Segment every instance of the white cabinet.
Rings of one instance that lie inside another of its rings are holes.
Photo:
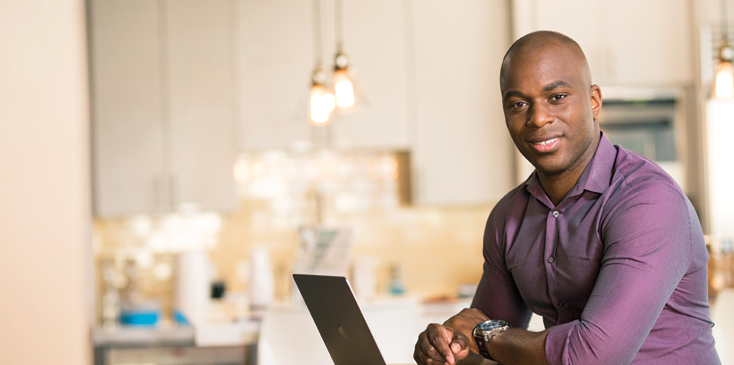
[[[606,0],[604,11],[605,16],[606,40],[608,44],[608,59],[607,76],[611,83],[618,85],[647,86],[662,86],[683,85],[693,82],[693,55],[692,36],[693,32],[690,17],[691,8],[689,0],[630,0],[618,1]]]
[[[578,42],[585,52],[591,68],[593,81],[601,85],[638,86],[676,86],[693,82],[692,61],[692,28],[690,18],[690,0],[570,0],[546,1],[513,0],[516,39],[527,32],[543,29],[558,31],[569,36]]]
[[[415,50],[409,67],[413,72],[414,83],[411,91],[415,96],[415,102],[412,106],[415,120],[415,139],[412,146],[414,170],[415,197],[418,203],[433,204],[477,204],[497,201],[513,187],[513,145],[504,122],[499,85],[499,71],[503,55],[509,46],[509,11],[505,3],[480,0],[449,2],[441,0],[412,1],[413,15],[413,28],[411,49]]]
[[[239,125],[239,147],[246,150],[273,148],[287,148],[293,142],[299,140],[309,140],[311,135],[307,112],[308,93],[313,65],[311,20],[312,1],[257,0],[239,0],[237,4],[235,40],[235,78],[237,82],[236,94],[240,104],[237,117]]]
[[[203,209],[228,210],[236,207],[234,184],[231,169],[234,153],[232,74],[229,15],[229,2],[225,0],[131,0],[127,1],[95,0],[91,2],[91,38],[90,47],[93,115],[95,212],[98,217],[173,210],[185,203],[195,203]]]
[[[352,113],[334,115],[331,130],[332,147],[411,150],[415,200],[418,204],[478,204],[498,201],[512,186],[513,147],[505,126],[498,83],[499,69],[503,55],[510,43],[508,4],[480,0],[449,2],[438,0],[392,0],[348,1],[343,2],[344,47],[355,70],[355,81],[367,100]],[[295,0],[239,0],[238,5],[238,95],[243,104],[239,112],[241,149],[286,148],[296,140],[311,140],[312,132],[307,120],[306,109],[310,75],[314,67],[312,21],[313,3]],[[328,70],[333,65],[334,45],[334,0],[322,0],[323,67]]]
[[[344,40],[345,51],[354,67],[355,86],[362,91],[363,103],[357,105],[354,112],[349,114],[335,114],[333,132],[335,142],[341,145],[362,148],[408,149],[410,145],[410,131],[408,121],[408,101],[406,76],[410,69],[406,63],[406,10],[405,1],[385,0],[355,1],[343,0]],[[327,60],[329,65],[333,65],[332,52]],[[334,50],[334,45],[331,41],[328,49]]]
[[[313,2],[296,0],[238,0],[237,61],[238,98],[243,102],[238,115],[241,124],[240,135],[240,147],[246,150],[289,147],[294,141],[312,140],[312,134],[320,136],[322,132],[312,131],[307,113],[307,105],[311,74],[314,68]],[[333,113],[329,134],[331,146],[358,148],[403,149],[409,148],[409,131],[407,122],[404,5],[402,1],[386,0],[343,1],[344,50],[350,59],[360,99],[352,112],[343,114]],[[330,73],[333,66],[336,40],[334,33],[334,0],[321,0],[322,69]]]
[[[232,170],[235,154],[234,112],[231,32],[230,19],[230,2],[226,0],[171,0],[167,2],[168,14],[168,61],[170,156],[169,166],[172,182],[171,200],[174,208],[181,203],[196,203],[204,209],[221,210],[234,210],[236,206],[235,188]]]

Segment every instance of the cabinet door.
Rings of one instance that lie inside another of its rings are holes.
[[[505,126],[499,87],[499,70],[503,56],[509,44],[509,10],[503,2],[491,2],[480,0],[453,2],[438,0],[412,1],[414,20],[413,39],[414,57],[415,129],[414,154],[416,198],[419,203],[438,204],[474,204],[496,202],[512,187],[513,146]]]
[[[158,25],[156,0],[95,0],[90,3],[91,19],[91,42],[90,46],[91,66],[94,155],[94,196],[95,214],[99,216],[126,214],[161,209],[163,202],[163,160],[160,99]]]
[[[608,75],[613,84],[625,86],[667,86],[688,84],[693,80],[692,64],[693,56],[691,38],[691,18],[688,0],[605,0],[604,4],[603,21],[606,26],[605,40],[608,45]]]
[[[608,67],[608,45],[603,41],[606,26],[603,21],[603,5],[600,0],[561,0],[557,1],[537,1],[532,3],[533,9],[526,13],[520,13],[519,16],[529,16],[535,18],[534,30],[553,30],[564,34],[575,40],[583,49],[592,73],[592,82],[599,84],[605,84],[609,83]]]
[[[297,140],[311,140],[311,129],[307,112],[311,73],[314,67],[312,41],[312,2],[287,0],[238,0],[237,5],[237,20],[235,38],[237,52],[235,57],[236,79],[238,84],[237,97],[239,104],[237,119],[239,124],[239,146],[244,149],[286,148]]]
[[[354,71],[355,86],[358,90],[357,97],[357,104],[351,113],[333,115],[333,138],[335,144],[363,148],[405,149],[409,148],[409,138],[406,84],[406,13],[404,1],[384,0],[373,0],[369,1],[343,1],[344,37],[344,50],[348,55]],[[332,50],[326,64],[333,65],[334,44],[330,43],[326,49]]]
[[[515,0],[516,4],[530,8],[530,12],[515,12],[518,17],[534,17],[535,21],[524,19],[526,23],[534,24],[534,30],[544,29],[558,31],[576,40],[585,52],[591,69],[593,82],[601,85],[634,86],[648,87],[681,85],[692,81],[691,25],[689,4],[688,0],[576,0],[538,1],[531,4],[520,0]]]
[[[166,3],[167,25],[166,64],[167,95],[167,123],[170,148],[168,158],[171,208],[175,209],[185,203],[194,203],[206,210],[235,210],[236,203],[233,173],[235,135],[233,129],[232,54],[229,0],[171,0]]]
[[[244,149],[287,148],[297,141],[312,140],[312,133],[317,144],[324,143],[322,136],[328,134],[331,145],[339,147],[405,149],[409,147],[409,132],[406,103],[405,20],[404,2],[391,0],[359,1],[343,1],[343,25],[344,49],[353,68],[358,104],[348,113],[334,112],[328,133],[319,130],[313,131],[308,118],[308,96],[311,74],[315,66],[313,17],[314,3],[310,1],[292,0],[239,0],[237,32],[239,96],[242,106],[238,118],[242,126],[240,146]],[[328,73],[334,68],[335,40],[334,0],[322,0],[320,13],[322,69]]]

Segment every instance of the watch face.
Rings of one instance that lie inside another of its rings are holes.
[[[477,329],[488,331],[497,328],[501,328],[509,325],[508,324],[507,322],[503,320],[489,320],[481,323],[476,326]]]

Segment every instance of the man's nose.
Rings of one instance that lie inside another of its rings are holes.
[[[528,115],[527,126],[531,127],[540,128],[549,123],[553,122],[554,118],[549,109],[547,105],[543,105],[542,103],[536,103],[528,110]]]

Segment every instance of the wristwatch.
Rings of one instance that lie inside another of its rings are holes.
[[[494,361],[487,350],[486,345],[487,341],[492,337],[503,332],[511,327],[509,325],[505,320],[498,320],[488,320],[480,323],[473,329],[473,334],[481,355],[486,358]]]

